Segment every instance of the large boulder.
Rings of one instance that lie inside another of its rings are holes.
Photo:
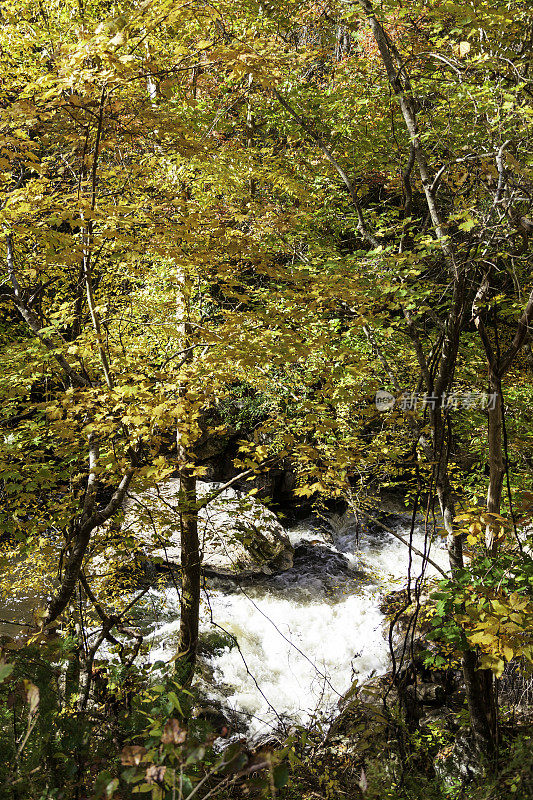
[[[225,575],[250,576],[256,574],[269,574],[291,568],[293,563],[293,550],[288,535],[272,512],[255,499],[228,487],[200,510],[198,528],[204,571]],[[124,529],[136,539],[140,548],[148,558],[179,564],[180,560],[180,521],[178,509],[179,478],[170,478],[137,496],[131,493],[125,507]],[[197,495],[199,502],[219,488],[221,484],[198,481]]]

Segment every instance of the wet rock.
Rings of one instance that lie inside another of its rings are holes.
[[[382,733],[383,729],[388,723],[388,716],[387,707],[393,707],[398,699],[397,690],[391,685],[390,674],[373,678],[360,685],[354,683],[350,689],[339,701],[338,706],[341,712],[332,722],[327,735],[327,742],[336,741],[346,737],[351,738],[353,743],[362,740],[366,740],[371,730]],[[387,705],[382,701],[387,694]]]
[[[390,705],[397,701],[398,697],[395,687],[391,685],[390,675],[385,675],[374,678],[367,681],[359,687],[356,687],[354,693],[359,703],[379,709],[383,709],[383,700],[386,695]]]
[[[446,698],[446,694],[445,687],[437,683],[422,683],[415,685],[406,688],[406,693],[414,699],[423,705],[436,706],[442,706]]]
[[[289,569],[293,563],[293,550],[288,535],[273,513],[255,499],[228,488],[200,510],[198,531],[203,557],[203,570],[214,574],[243,576],[257,574],[269,575],[273,572]],[[180,564],[180,529],[178,508],[179,478],[171,478],[137,496],[132,494],[126,503],[123,530],[133,535],[137,541],[140,549],[148,559],[174,564]],[[202,499],[220,487],[221,484],[198,482],[197,487],[198,499]]]
[[[435,761],[434,767],[437,775],[447,787],[456,787],[458,782],[464,785],[469,783],[483,772],[483,766],[480,761],[478,753],[474,744],[472,733],[468,728],[458,732],[452,746],[441,752]]]
[[[282,592],[297,602],[322,597],[331,601],[344,597],[347,592],[352,592],[355,584],[361,585],[369,579],[365,574],[353,567],[345,556],[327,547],[322,541],[306,540],[295,544],[293,567],[281,573],[265,578],[261,578],[262,585]]]
[[[401,642],[393,651],[393,659],[395,667],[394,682],[398,685],[409,685],[413,683],[417,680],[417,676],[425,681],[430,679],[430,671],[424,665],[424,654],[427,650],[427,643],[419,638],[412,640],[409,638]]]
[[[228,735],[231,729],[231,723],[221,707],[213,703],[214,704],[205,704],[199,705],[193,708],[192,713],[193,718],[204,722],[216,733],[224,737]]]
[[[256,755],[262,752],[270,752],[282,748],[284,743],[284,739],[283,735],[269,732],[261,735],[254,740],[253,755]]]
[[[377,730],[386,728],[392,718],[400,713],[411,730],[430,725],[441,719],[446,728],[455,730],[453,719],[464,703],[464,692],[460,672],[450,669],[431,670],[424,662],[429,644],[419,637],[413,641],[409,639],[399,644],[394,651],[396,670],[368,680],[362,686],[355,683],[339,702],[340,714],[332,725],[328,735],[360,736],[361,720]]]
[[[220,655],[225,650],[230,650],[236,646],[236,639],[231,634],[219,629],[214,630],[201,633],[198,646],[198,654],[202,656],[209,657]]]
[[[402,589],[389,592],[383,595],[380,600],[379,609],[386,617],[395,617],[400,612],[402,612],[409,607],[408,594],[406,589]]]

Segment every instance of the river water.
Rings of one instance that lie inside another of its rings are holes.
[[[222,628],[237,639],[239,647],[221,647],[216,653],[202,657],[204,678],[200,678],[199,687],[204,695],[237,714],[252,740],[275,729],[329,720],[334,715],[338,701],[356,679],[361,681],[387,670],[389,662],[386,625],[379,607],[382,594],[407,586],[409,550],[387,532],[364,531],[358,537],[354,519],[347,515],[342,517],[330,517],[328,527],[310,520],[288,531],[295,549],[294,567],[284,572],[243,584],[236,581],[212,582],[204,593],[200,636],[206,638]],[[174,654],[179,623],[179,599],[174,587],[158,591],[152,589],[149,600],[153,615],[148,637],[150,661],[167,660]],[[443,567],[447,567],[445,550],[433,543],[430,556]],[[412,545],[424,551],[424,533],[417,527]],[[413,555],[411,570],[413,581],[420,572],[421,559]],[[394,528],[408,540],[409,527],[396,521]],[[425,574],[432,575],[434,571],[428,565]]]
[[[203,697],[231,711],[251,740],[295,724],[325,723],[335,715],[338,701],[356,679],[360,682],[389,668],[387,626],[379,607],[382,594],[406,587],[410,556],[406,546],[389,534],[372,528],[357,533],[355,521],[349,514],[329,517],[327,521],[307,520],[287,532],[295,549],[294,567],[282,573],[250,579],[241,583],[233,579],[210,579],[204,589],[201,616],[201,643],[219,635],[218,649],[201,650],[198,687]],[[179,598],[175,587],[151,588],[137,612],[146,635],[143,659],[167,662],[175,655],[179,625]],[[36,597],[4,600],[0,606],[1,618],[30,620]],[[430,557],[444,568],[448,567],[444,546],[433,542]],[[387,524],[408,540],[409,524],[398,517]],[[413,538],[414,547],[424,552],[424,532],[416,527]],[[412,581],[420,574],[421,559],[413,555],[411,570]],[[0,632],[16,636],[19,628],[1,626]],[[428,564],[425,575],[436,574]],[[99,656],[107,657],[105,646]]]

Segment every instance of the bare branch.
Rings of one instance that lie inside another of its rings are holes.
[[[200,509],[206,506],[227,489],[229,488],[239,481],[254,474],[257,471],[251,468],[236,475],[220,487],[215,490],[197,504],[197,508]]]
[[[392,89],[398,98],[402,114],[415,154],[417,164],[434,229],[444,255],[454,274],[458,277],[458,270],[454,254],[446,235],[444,223],[437,205],[425,152],[421,143],[415,107],[409,85],[404,86],[400,77],[400,71],[396,70],[392,54],[395,49],[381,24],[376,17],[373,6],[370,0],[359,0],[360,5],[368,18]]]
[[[30,329],[53,355],[59,365],[75,386],[81,387],[90,386],[90,381],[83,375],[76,371],[62,354],[57,352],[57,347],[50,338],[44,334],[39,319],[26,302],[16,275],[12,237],[9,233],[6,238],[7,252],[7,264],[8,272],[13,289],[13,293],[9,295],[20,314]]]
[[[506,182],[506,173],[503,161],[503,152],[509,144],[511,140],[506,140],[499,149],[495,157],[498,173],[498,180],[497,187],[492,207],[495,208],[502,200]]]
[[[440,566],[421,551],[416,548],[396,532],[384,524],[378,519],[360,510],[357,512],[373,523],[379,526],[388,533],[401,542],[407,547],[411,549],[411,551],[420,557],[426,562],[430,564],[435,569],[446,579],[449,577]]]
[[[340,165],[319,134],[314,131],[312,127],[301,115],[297,113],[283,96],[275,89],[272,91],[280,103],[300,125],[307,134],[318,146],[335,169],[343,181],[348,190],[357,215],[358,222],[357,229],[366,241],[374,248],[380,247],[380,242],[369,229],[365,221],[354,184],[348,176],[346,172]]]
[[[67,605],[74,591],[79,576],[83,561],[93,530],[108,521],[118,510],[121,506],[136,469],[131,466],[126,472],[108,504],[103,510],[91,513],[88,517],[84,518],[83,513],[81,519],[75,525],[75,530],[72,539],[72,544],[60,587],[48,606],[47,616],[44,621],[45,626],[50,624],[60,615]]]
[[[83,255],[82,268],[85,281],[87,301],[97,340],[97,345],[106,383],[111,390],[113,384],[108,359],[104,347],[99,315],[95,305],[92,285],[91,264],[93,228],[92,217],[86,223],[83,235]],[[91,175],[91,211],[94,211],[96,203],[96,184],[99,153],[103,122],[103,115],[106,97],[106,86],[104,85],[101,95]],[[80,218],[84,218],[83,210],[80,210]]]
[[[501,377],[508,370],[521,347],[524,343],[529,332],[533,319],[533,289],[532,289],[528,302],[518,323],[517,330],[512,342],[509,348],[503,355],[500,361],[499,372]]]
[[[497,371],[497,361],[481,315],[481,306],[488,299],[489,289],[489,273],[486,272],[476,293],[472,306],[472,318],[481,338],[488,362],[492,370]]]
[[[92,433],[89,438],[89,471],[85,496],[82,513],[82,517],[87,517],[93,510],[95,500],[96,480],[96,469],[99,455],[98,446]]]

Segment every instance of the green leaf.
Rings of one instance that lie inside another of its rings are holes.
[[[183,717],[183,711],[179,700],[175,692],[171,691],[172,692],[169,692],[167,696],[169,700],[172,704],[173,708],[178,710],[178,711]]]
[[[474,228],[476,224],[476,222],[471,216],[467,217],[465,221],[458,226],[460,230],[467,232],[468,232]]]
[[[289,776],[289,771],[287,765],[278,765],[274,770],[273,775],[274,785],[277,789],[281,788],[287,784]]]
[[[0,665],[0,683],[4,681],[13,672],[14,666],[13,664],[7,664],[5,663]]]

